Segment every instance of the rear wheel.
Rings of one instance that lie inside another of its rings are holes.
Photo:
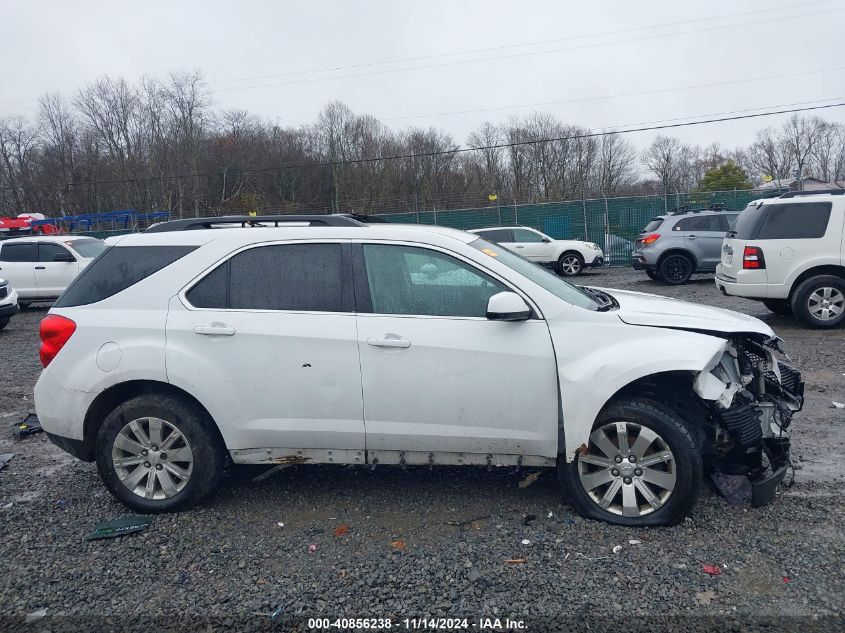
[[[660,265],[659,270],[660,277],[669,284],[678,285],[686,283],[691,277],[694,271],[694,263],[689,256],[682,254],[672,254],[664,258]]]
[[[823,329],[834,328],[845,322],[845,279],[831,275],[820,275],[806,280],[800,284],[793,294],[791,304],[792,310],[797,318],[809,327]]]
[[[213,422],[195,406],[178,397],[168,394],[144,394],[130,399],[116,408],[107,416],[97,434],[96,443],[96,459],[100,476],[113,495],[126,506],[138,512],[149,513],[181,510],[195,505],[217,485],[224,463],[224,450],[212,428]]]
[[[656,281],[661,281],[661,277],[659,273],[655,270],[650,269],[646,269],[645,271],[648,277],[653,280]]]
[[[769,310],[775,314],[783,316],[787,316],[792,314],[792,309],[788,300],[771,300],[767,300],[762,302]]]
[[[571,252],[562,254],[558,261],[557,269],[558,273],[564,276],[577,276],[583,271],[584,263],[583,257],[579,253]]]
[[[585,449],[579,452],[574,462],[567,464],[561,459],[559,475],[570,499],[580,513],[589,517],[625,526],[648,526],[673,524],[682,520],[691,510],[700,491],[703,470],[701,453],[684,421],[670,410],[648,399],[630,397],[620,399],[605,408],[599,415]]]

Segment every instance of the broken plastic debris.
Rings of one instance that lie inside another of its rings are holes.
[[[284,522],[279,521],[276,525],[280,528],[284,528],[285,525]]]
[[[836,401],[832,401],[832,408],[843,409],[845,409],[845,403],[841,403]]]
[[[614,554],[621,552],[622,548],[622,546],[620,545],[615,545],[612,550]]]
[[[791,579],[787,576],[783,576],[782,579],[784,583],[789,583]]]
[[[343,536],[345,534],[349,531],[349,525],[344,523],[337,527],[334,531],[334,536],[337,537]]]
[[[522,564],[526,562],[526,559],[508,559],[504,561],[507,564]]]
[[[4,453],[0,455],[0,470],[2,470],[14,456],[14,453]]]
[[[312,543],[313,544],[309,544],[308,549],[309,553],[312,553],[316,551],[317,549],[317,545]]]
[[[628,541],[630,545],[636,545],[641,544],[641,541],[637,539],[631,539]]]
[[[702,568],[704,572],[710,575],[719,575],[722,570],[718,565],[702,564]]]
[[[144,516],[128,516],[115,519],[97,524],[94,531],[85,537],[87,541],[105,538],[112,538],[126,535],[142,531],[148,528],[152,521],[152,517]]]
[[[47,608],[42,608],[35,611],[28,613],[25,617],[25,623],[27,624],[39,620],[47,615]]]
[[[530,540],[528,539],[523,539],[521,542],[522,545],[530,545]]]
[[[43,430],[39,420],[35,413],[29,413],[21,422],[14,424],[14,433],[20,438],[28,436]]]
[[[406,543],[404,540],[400,539],[396,539],[391,542],[391,546],[395,549],[398,550],[402,550],[406,549]]]
[[[554,513],[550,511],[547,516],[549,517],[547,518],[552,518],[554,517]]]
[[[519,482],[518,487],[521,488],[525,488],[535,483],[541,474],[542,471],[537,471],[527,475]]]

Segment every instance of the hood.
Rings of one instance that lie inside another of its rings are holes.
[[[707,332],[716,332],[729,334],[738,333],[758,333],[770,338],[775,336],[773,330],[766,324],[757,318],[725,309],[712,307],[644,293],[611,289],[600,289],[614,297],[620,306],[616,313],[623,322],[632,325],[660,327]]]

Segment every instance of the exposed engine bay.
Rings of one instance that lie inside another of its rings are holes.
[[[804,388],[800,373],[788,363],[777,338],[768,338],[760,334],[737,334],[727,337],[727,348],[713,367],[700,373],[692,388],[704,400],[708,410],[705,420],[704,454],[715,475],[744,476],[751,483],[750,498],[752,506],[764,505],[773,499],[777,486],[784,478],[788,469],[790,443],[788,430],[793,415],[802,409]],[[718,479],[713,479],[724,494]]]

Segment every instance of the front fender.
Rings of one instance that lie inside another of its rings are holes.
[[[696,373],[713,368],[727,348],[728,342],[718,337],[672,329],[637,326],[621,326],[615,316],[603,323],[591,323],[589,327],[573,328],[573,324],[563,319],[554,319],[548,322],[557,357],[562,413],[563,446],[558,445],[558,452],[564,454],[568,463],[573,460],[577,451],[587,443],[594,423],[601,409],[620,389],[641,378],[669,371],[687,371]]]

